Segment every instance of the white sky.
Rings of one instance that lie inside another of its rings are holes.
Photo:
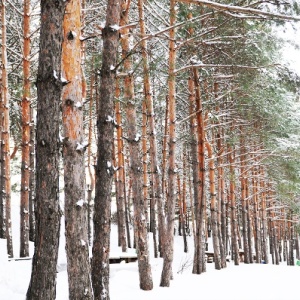
[[[295,70],[300,76],[300,22],[294,22],[292,23],[288,23],[284,26],[286,27],[280,27],[283,29],[278,30],[278,35],[288,40],[294,41],[298,46],[298,49],[294,48],[288,41],[287,44],[283,46],[282,50],[284,58],[288,63],[293,70]]]

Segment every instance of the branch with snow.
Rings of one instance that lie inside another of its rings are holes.
[[[88,142],[83,142],[82,144],[78,142],[77,141],[76,151],[82,153],[85,151],[89,144]]]
[[[178,2],[193,4],[196,4],[208,7],[216,10],[230,12],[246,14],[257,15],[282,20],[287,20],[300,21],[300,17],[294,16],[290,16],[276,13],[268,12],[259,9],[255,9],[247,7],[243,7],[231,5],[227,5],[214,2],[205,0],[178,0]]]

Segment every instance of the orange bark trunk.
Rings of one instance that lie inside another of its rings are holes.
[[[81,69],[81,43],[80,39],[81,29],[80,13],[81,13],[81,0],[71,0],[67,2],[63,25],[64,40],[62,46],[62,83],[65,84],[62,94],[63,137],[63,147],[65,195],[65,208],[64,212],[65,216],[66,245],[69,291],[70,299],[77,299],[84,295],[88,299],[92,299],[92,291],[91,286],[88,241],[88,225],[87,214],[88,206],[85,197],[85,181],[84,152],[86,145],[83,139],[83,83]]]
[[[30,0],[24,0],[24,16],[23,33],[24,37],[23,52],[23,87],[22,110],[22,153],[21,176],[21,194],[20,217],[20,257],[24,257],[29,256],[29,196],[30,172],[29,168],[30,164],[30,112],[30,59],[29,61],[30,53]]]

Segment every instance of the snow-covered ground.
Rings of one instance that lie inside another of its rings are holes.
[[[191,274],[193,254],[193,242],[192,237],[188,237],[189,252],[184,254],[182,237],[175,236],[175,248],[173,269],[174,273],[174,279],[171,283],[171,287],[167,288],[159,287],[160,278],[162,267],[162,258],[153,258],[151,235],[149,239],[154,286],[153,291],[140,291],[139,286],[137,263],[110,264],[110,271],[111,275],[110,286],[111,300],[191,300],[195,299],[216,300],[300,300],[299,284],[300,272],[300,267],[287,266],[283,263],[279,266],[258,264],[234,266],[234,263],[228,263],[228,268],[218,271],[214,269],[214,264],[208,263],[206,273],[199,275]],[[24,300],[30,278],[31,266],[31,260],[8,262],[6,258],[6,241],[0,239],[0,300]],[[66,265],[66,257],[64,249],[64,228],[62,219],[62,230],[58,262],[57,291],[57,300],[68,300],[68,289]],[[19,212],[18,197],[13,197],[12,212],[15,257],[18,257],[19,247]],[[116,244],[117,229],[113,224],[112,231],[112,253],[120,251]],[[31,256],[33,252],[33,247],[31,243]]]

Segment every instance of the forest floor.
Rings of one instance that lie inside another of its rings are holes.
[[[278,266],[262,264],[247,265],[242,263],[238,266],[234,266],[233,262],[227,263],[227,268],[218,271],[214,269],[214,263],[207,263],[207,272],[200,275],[195,275],[191,273],[193,257],[193,237],[188,237],[189,253],[183,253],[183,238],[175,235],[175,247],[173,269],[174,277],[169,288],[159,287],[163,259],[153,257],[153,243],[150,235],[149,241],[154,287],[153,291],[143,291],[139,289],[138,267],[137,262],[114,264],[110,264],[110,290],[111,300],[197,300],[201,299],[210,300],[300,300],[299,282],[300,274],[300,266],[286,266],[286,262]],[[6,261],[6,241],[0,239],[0,300],[24,300],[30,279],[31,265],[31,260]],[[64,229],[64,221],[62,217],[62,230],[59,253],[57,281],[57,300],[68,300],[68,286],[66,264]],[[19,248],[19,201],[18,197],[13,197],[12,206],[12,216],[14,247],[14,254],[18,258]],[[115,253],[121,252],[117,244],[117,233],[116,226],[112,224],[111,251]],[[29,253],[33,254],[33,243]],[[128,251],[135,253],[132,248]]]

